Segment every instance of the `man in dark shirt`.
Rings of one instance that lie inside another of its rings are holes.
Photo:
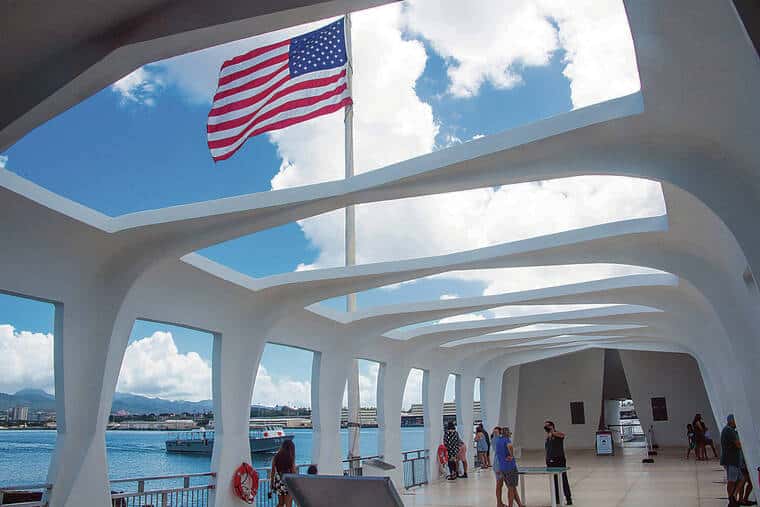
[[[735,419],[733,414],[727,415],[727,423],[721,433],[721,451],[720,463],[726,469],[727,477],[727,490],[729,501],[729,507],[740,505],[735,495],[737,482],[741,480],[743,476],[740,465],[741,446],[736,427]]]
[[[544,424],[544,429],[547,434],[545,443],[546,459],[546,463],[547,467],[566,467],[566,459],[564,449],[564,442],[565,434],[556,430],[554,423],[547,420]],[[566,499],[566,505],[572,505],[571,492],[569,483],[566,472],[562,472],[562,483],[564,495]],[[559,504],[559,486],[556,474],[554,477],[554,486],[556,503]]]

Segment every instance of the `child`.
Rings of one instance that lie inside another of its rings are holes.
[[[688,461],[691,451],[696,449],[696,444],[695,433],[692,424],[686,424],[687,432],[687,437],[688,441],[687,454],[686,458]],[[695,453],[696,455],[696,450]]]
[[[467,448],[464,442],[460,440],[460,444],[458,454],[458,458],[457,456],[458,461],[462,463],[463,473],[462,475],[459,475],[459,477],[464,478],[468,478],[467,471],[468,473],[468,464],[466,456],[467,454]]]

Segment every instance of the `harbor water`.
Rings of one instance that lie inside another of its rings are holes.
[[[176,432],[146,431],[107,431],[106,437],[110,479],[208,472],[210,468],[210,456],[200,456],[165,453],[165,439],[175,436]],[[0,430],[0,486],[4,486],[45,482],[50,459],[55,446],[56,432],[47,430]],[[312,429],[290,429],[286,432],[294,435],[298,463],[311,463]],[[402,450],[424,449],[424,427],[401,428]],[[363,456],[377,455],[377,428],[362,428],[361,433],[360,449]],[[269,468],[272,454],[255,454],[253,465],[257,468]],[[342,430],[342,456],[347,455],[348,439],[347,430]]]

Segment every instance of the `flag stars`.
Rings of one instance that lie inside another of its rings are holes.
[[[293,76],[324,69],[333,68],[346,64],[347,60],[345,50],[343,32],[343,21],[341,20],[315,32],[298,37],[292,38],[290,55],[291,65],[291,71]]]

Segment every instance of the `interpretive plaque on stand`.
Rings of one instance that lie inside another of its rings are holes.
[[[359,477],[316,475],[298,475],[286,474],[283,479],[299,507],[334,507],[338,506],[353,507],[403,507],[403,502],[389,477]]]

